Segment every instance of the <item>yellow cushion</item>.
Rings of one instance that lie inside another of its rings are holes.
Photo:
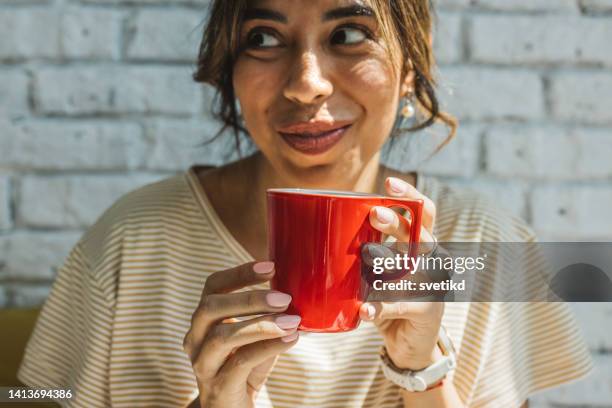
[[[24,386],[16,379],[16,374],[28,339],[31,333],[40,310],[38,309],[0,309],[0,327],[3,334],[0,337],[0,387],[5,386]],[[49,407],[57,407],[58,405],[54,403],[41,403],[39,404],[27,403],[31,406],[40,408]],[[0,401],[0,407],[7,406]],[[25,407],[27,404],[17,404]]]

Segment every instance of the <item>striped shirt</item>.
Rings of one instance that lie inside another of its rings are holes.
[[[76,396],[65,405],[72,407],[184,407],[197,396],[197,385],[189,359],[183,350],[182,341],[190,325],[191,316],[199,302],[206,276],[251,261],[252,257],[233,237],[215,212],[199,182],[195,167],[187,172],[138,189],[124,196],[111,206],[81,238],[60,269],[27,347],[17,378],[31,386],[72,388]],[[568,307],[562,303],[447,303],[443,320],[457,351],[457,368],[449,376],[468,407],[519,407],[533,392],[586,376],[592,368],[590,356]],[[372,323],[364,322],[354,331],[330,334],[302,333],[297,344],[281,356],[257,398],[257,407],[402,407],[403,403],[398,388],[383,376],[378,356],[383,340]],[[416,188],[435,202],[438,215],[434,232],[440,241],[479,242],[534,241],[534,234],[519,219],[497,209],[478,195],[456,190],[433,178],[418,173]]]

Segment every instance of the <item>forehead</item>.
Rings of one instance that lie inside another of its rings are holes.
[[[301,9],[301,10],[314,8],[323,10],[340,7],[344,7],[354,5],[358,5],[372,7],[372,0],[247,0],[247,7],[273,8],[279,10]]]

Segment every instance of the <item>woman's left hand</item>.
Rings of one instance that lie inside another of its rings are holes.
[[[444,310],[444,302],[367,302],[361,305],[360,316],[363,320],[374,322],[383,336],[388,355],[397,367],[413,370],[419,370],[432,364],[442,354],[437,346],[438,334]],[[436,214],[436,209],[433,201],[419,192],[412,185],[398,178],[390,177],[386,179],[385,186],[388,196],[424,200],[420,242],[433,242],[433,231]],[[385,234],[395,237],[398,242],[409,242],[409,221],[394,211],[385,207],[372,207],[369,217],[372,226]]]

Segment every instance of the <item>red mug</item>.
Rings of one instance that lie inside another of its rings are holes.
[[[382,241],[382,233],[372,227],[369,221],[369,212],[373,206],[400,207],[410,213],[410,243],[419,242],[423,200],[397,199],[372,194],[336,191],[296,189],[267,189],[269,257],[275,264],[276,273],[271,281],[271,288],[289,294],[293,297],[286,313],[301,315],[299,330],[314,332],[340,332],[356,329],[360,323],[359,309],[368,294],[368,285],[362,277],[361,248],[363,244]]]

